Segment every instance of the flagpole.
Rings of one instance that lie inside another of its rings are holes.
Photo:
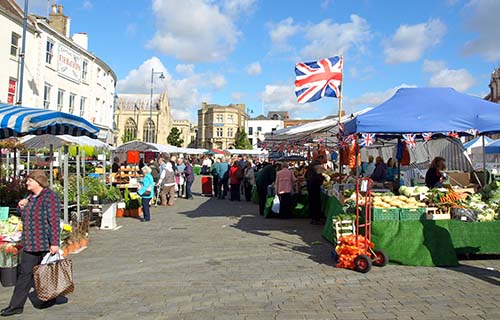
[[[342,62],[342,68],[341,72],[342,78],[339,91],[340,95],[338,99],[338,129],[340,133],[340,127],[342,123],[342,103],[343,95],[342,93],[344,84],[343,73],[343,65],[344,61],[343,59],[343,55],[341,55],[340,58]],[[343,152],[342,147],[339,147],[338,157],[339,163],[339,178],[341,178],[342,172],[342,156]]]

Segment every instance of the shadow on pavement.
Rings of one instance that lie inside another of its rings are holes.
[[[445,268],[451,270],[468,275],[475,278],[489,283],[500,287],[500,270],[494,270],[492,267],[491,269],[461,264],[460,266],[456,267],[451,267]]]
[[[296,254],[307,255],[309,259],[321,264],[335,266],[335,262],[331,256],[332,247],[330,243],[324,240],[321,235],[323,226],[313,225],[309,224],[309,219],[266,219],[258,215],[258,205],[243,200],[239,201],[220,200],[216,198],[206,198],[208,199],[195,209],[190,211],[178,212],[191,218],[214,217],[227,217],[233,220],[230,227],[248,233],[266,238],[271,242],[270,246],[278,250],[284,250]],[[280,236],[280,233],[297,236],[301,239],[291,240],[289,236]]]

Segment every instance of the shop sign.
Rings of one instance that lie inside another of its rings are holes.
[[[82,65],[82,57],[77,53],[71,49],[61,44],[60,43],[58,53],[58,72],[60,75],[70,79],[76,82],[80,82],[81,73]]]

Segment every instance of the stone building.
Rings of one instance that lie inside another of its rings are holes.
[[[62,5],[53,5],[48,17],[30,14],[27,21],[25,63],[21,97],[20,68],[24,12],[17,4],[15,0],[0,0],[0,42],[3,44],[0,49],[0,102],[11,104],[15,104],[19,102],[24,106],[41,108],[60,111],[83,117],[101,129],[97,137],[108,143],[113,144],[113,109],[115,101],[115,94],[116,76],[112,68],[96,55],[88,50],[88,33],[75,33],[70,36],[70,17],[64,14]]]
[[[198,148],[214,149],[225,149],[234,147],[236,133],[238,129],[244,130],[246,120],[249,118],[245,111],[245,104],[230,104],[226,106],[215,104],[208,104],[205,102],[202,103],[202,108],[198,110]]]
[[[167,93],[154,94],[152,100],[152,106],[150,103],[150,94],[119,94],[116,103],[115,111],[116,137],[115,145],[118,146],[122,144],[126,141],[137,140],[162,144],[167,144],[167,138],[172,126],[173,121],[171,112],[171,108],[169,103]],[[150,117],[150,111],[152,116]]]
[[[485,98],[486,100],[498,103],[500,103],[500,66],[499,66],[492,72],[491,76],[490,85],[489,83],[490,92]]]
[[[181,133],[180,137],[183,141],[183,143],[180,147],[188,147],[194,142],[195,136],[194,137],[192,133],[193,131],[193,124],[191,123],[187,120],[173,120],[173,122],[172,127],[176,127]]]

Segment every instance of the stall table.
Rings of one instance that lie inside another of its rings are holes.
[[[405,265],[426,266],[453,266],[458,265],[457,254],[500,254],[500,243],[499,239],[500,229],[500,221],[484,222],[465,222],[454,220],[424,220],[422,221],[373,221],[372,230],[372,240],[377,248],[384,250],[388,255],[391,262]],[[327,216],[327,220],[322,234],[324,238],[333,243],[333,232],[332,221],[335,216],[343,213],[341,203],[334,197],[329,197],[325,195],[322,199],[324,211]]]

